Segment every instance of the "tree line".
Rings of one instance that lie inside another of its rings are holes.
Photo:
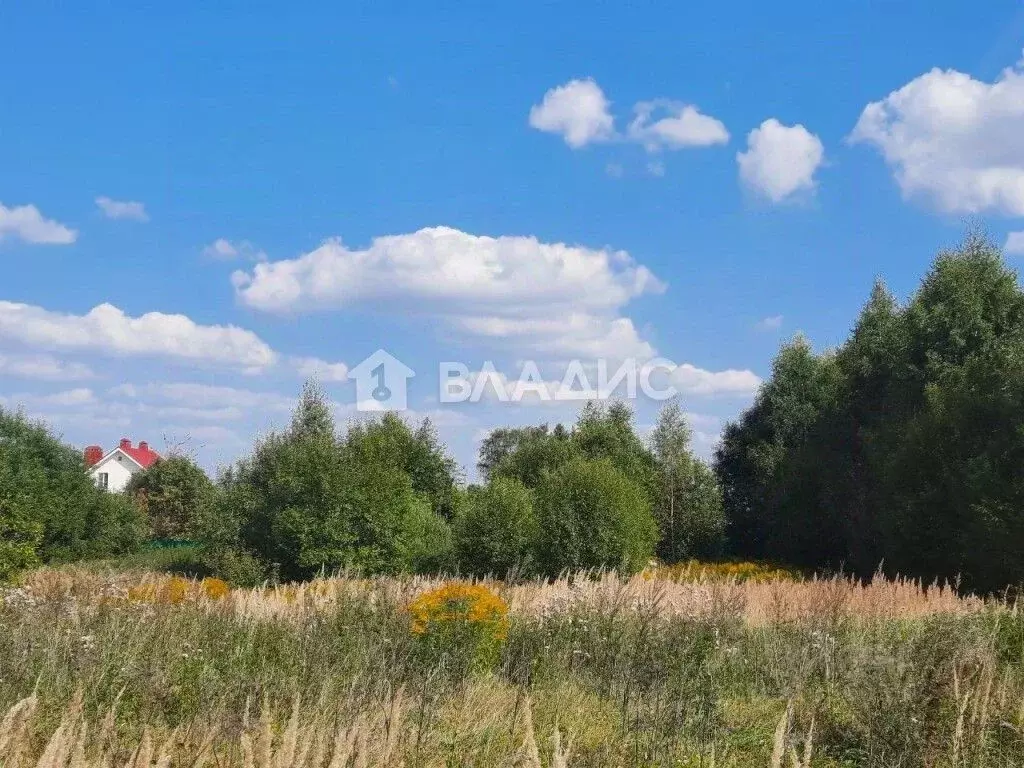
[[[677,402],[667,404],[647,440],[638,435],[631,409],[623,402],[589,403],[573,425],[496,428],[481,444],[478,467],[481,483],[468,486],[429,422],[411,425],[393,413],[338,429],[328,400],[314,384],[306,386],[289,426],[258,441],[250,454],[211,480],[186,457],[171,457],[136,475],[124,496],[102,493],[87,480],[79,453],[21,414],[0,411],[0,579],[36,563],[132,552],[148,537],[197,541],[205,568],[234,580],[299,579],[332,569],[546,575],[583,567],[638,571],[654,556],[666,562],[721,556],[774,561],[816,570],[839,570],[867,577],[879,570],[926,578],[958,579],[969,588],[988,592],[1024,582],[1024,294],[997,246],[972,234],[960,247],[940,254],[911,298],[901,304],[879,280],[848,337],[838,348],[816,353],[802,336],[782,346],[751,407],[725,429],[711,467],[693,455],[684,413]]]
[[[837,348],[816,354],[802,337],[784,346],[775,358],[771,374],[748,411],[726,428],[714,462],[724,498],[731,552],[742,557],[775,559],[810,568],[840,568],[867,577],[877,569],[926,578],[960,579],[968,588],[986,591],[1024,582],[1024,340],[1024,294],[998,248],[982,236],[970,235],[960,247],[940,254],[910,299],[901,305],[878,280],[848,339]]]
[[[117,555],[134,550],[148,539],[188,541],[198,545],[201,568],[239,583],[303,579],[345,567],[371,573],[456,571],[480,575],[555,575],[564,570],[605,567],[635,573],[656,556],[667,561],[720,555],[725,528],[721,499],[712,470],[691,452],[689,428],[678,402],[664,407],[649,442],[638,436],[631,408],[621,402],[587,404],[573,426],[497,428],[482,442],[479,466],[482,483],[468,485],[428,420],[413,425],[393,413],[338,429],[329,400],[314,383],[305,387],[288,427],[258,440],[249,455],[222,471],[214,482],[186,456],[166,457],[133,477],[124,494],[106,494],[91,486],[78,453],[20,414],[4,414],[0,424],[0,470],[34,462],[35,485],[0,474],[0,529],[8,543],[0,551],[1,577],[38,562]],[[58,519],[84,537],[76,548],[50,546]],[[91,526],[88,505],[98,505],[110,519],[109,525]],[[59,508],[50,503],[62,483],[76,488]],[[45,465],[50,454],[63,457],[61,473]],[[33,441],[47,446],[42,454],[22,450]]]

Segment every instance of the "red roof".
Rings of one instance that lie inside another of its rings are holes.
[[[140,442],[138,446],[132,446],[131,439],[123,438],[118,447],[145,469],[149,467],[157,461],[161,456],[149,447],[148,443],[144,441]]]

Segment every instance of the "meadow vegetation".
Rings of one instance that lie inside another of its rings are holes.
[[[589,403],[575,423],[494,429],[481,445],[477,483],[468,484],[431,425],[389,414],[339,427],[325,393],[307,384],[288,428],[262,437],[248,454],[211,479],[185,455],[168,456],[134,478],[125,495],[101,492],[87,480],[80,453],[20,413],[0,410],[0,586],[0,766],[161,766],[329,767],[370,766],[762,766],[798,768],[1024,766],[1024,619],[1016,601],[1024,546],[1024,293],[992,244],[972,236],[956,251],[941,254],[918,291],[902,306],[879,283],[847,342],[821,354],[800,338],[783,347],[751,408],[726,429],[712,465],[695,456],[682,404],[666,403],[649,437],[642,440],[626,403]]]
[[[0,615],[0,700],[10,709],[0,730],[0,763],[6,766],[130,765],[311,766],[511,766],[1024,766],[1024,619],[1014,604],[959,596],[951,589],[883,578],[866,584],[839,577],[795,581],[782,572],[743,581],[717,567],[631,576],[589,573],[515,583],[351,574],[251,589],[98,566],[37,570],[4,595]]]

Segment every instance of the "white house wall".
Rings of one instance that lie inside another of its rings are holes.
[[[107,490],[111,492],[119,492],[124,490],[130,479],[141,468],[132,459],[116,450],[92,467],[89,472],[94,481],[98,483],[99,475],[104,472],[108,473],[108,483]]]

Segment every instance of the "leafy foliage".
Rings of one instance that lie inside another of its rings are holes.
[[[21,414],[0,410],[0,543],[0,579],[10,577],[16,571],[40,561],[67,560],[121,554],[138,547],[143,528],[139,515],[125,496],[107,493],[95,487],[85,471],[80,453],[51,434],[44,424],[29,421]]]
[[[651,437],[651,443],[655,464],[654,491],[654,515],[659,527],[658,555],[665,562],[673,563],[692,558],[710,558],[721,554],[725,524],[721,495],[715,476],[708,466],[694,456],[690,448],[691,432],[678,401],[671,401],[663,407]]]
[[[454,466],[438,446],[429,423],[414,431],[394,415],[387,414],[380,421],[353,426],[345,437],[339,439],[328,399],[316,386],[307,384],[287,432],[271,434],[257,445],[252,457],[239,463],[220,479],[221,497],[202,527],[210,564],[224,575],[236,569],[251,578],[256,565],[285,579],[307,578],[319,571],[353,567],[375,572],[441,568],[451,560],[450,530],[443,516],[454,506],[455,478],[448,470]]]
[[[157,539],[188,540],[195,535],[198,522],[204,511],[213,501],[214,487],[204,471],[186,456],[171,456],[159,460],[148,468],[134,475],[128,483],[126,492],[137,504],[148,522],[151,536]]]
[[[1024,581],[1024,566],[1017,555],[1024,544],[1024,357],[1024,294],[994,245],[972,235],[958,250],[941,254],[908,304],[901,308],[881,283],[876,284],[850,338],[835,352],[816,356],[802,339],[783,348],[775,362],[772,376],[741,420],[727,428],[715,461],[729,519],[729,538],[736,555],[778,559],[809,567],[846,567],[868,576],[884,561],[886,569],[928,578],[961,576],[969,587],[986,590]]]
[[[479,575],[491,574],[501,577],[514,570],[529,571],[534,564],[536,547],[539,533],[530,490],[515,478],[496,476],[484,488],[471,488],[456,521],[456,535],[459,563],[467,572]]]
[[[647,496],[643,488],[615,467],[609,458],[591,459],[577,458],[544,477],[537,491],[537,515],[541,533],[537,556],[546,573],[555,574],[566,569],[595,568],[615,568],[627,573],[636,572],[645,566],[654,553],[657,531]]]

